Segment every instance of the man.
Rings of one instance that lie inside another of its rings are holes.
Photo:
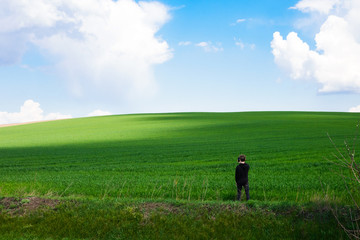
[[[241,193],[242,187],[244,187],[246,195],[246,199],[249,200],[250,198],[249,193],[248,174],[250,167],[246,162],[245,164],[246,158],[246,156],[242,154],[238,157],[238,161],[239,165],[236,167],[235,176],[235,180],[237,184],[237,200],[239,200],[240,202],[241,197]]]

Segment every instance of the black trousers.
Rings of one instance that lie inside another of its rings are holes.
[[[243,185],[237,184],[237,200],[240,200],[241,199],[241,195],[242,187],[244,187],[246,195],[246,200],[249,200],[250,199],[249,190],[249,184],[247,183]]]

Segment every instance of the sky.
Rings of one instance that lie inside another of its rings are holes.
[[[31,1],[13,0],[0,0],[0,124],[116,114],[177,112],[232,112],[255,111],[311,111],[360,112],[360,0],[295,0],[281,1],[259,0],[161,0],[157,1],[111,0],[35,0]]]

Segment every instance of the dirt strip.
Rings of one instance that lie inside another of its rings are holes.
[[[59,200],[41,198],[37,197],[18,198],[10,197],[2,197],[4,198],[0,198],[0,214],[5,213],[6,213],[12,216],[22,216],[25,214],[33,212],[37,210],[55,210],[57,206],[61,203]]]

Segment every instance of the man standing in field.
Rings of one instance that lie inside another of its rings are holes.
[[[237,200],[240,200],[241,198],[241,192],[243,186],[245,188],[246,198],[248,201],[250,198],[249,193],[248,174],[250,167],[246,162],[245,164],[246,156],[242,154],[238,157],[238,162],[240,164],[236,167],[235,176],[235,180],[237,184]]]

